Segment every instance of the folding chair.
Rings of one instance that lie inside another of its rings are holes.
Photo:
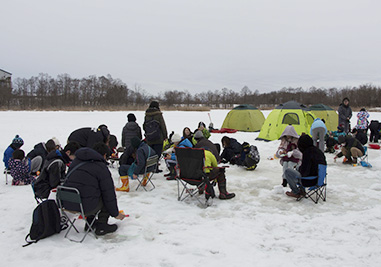
[[[208,177],[204,172],[204,164],[205,158],[204,149],[190,148],[182,148],[176,147],[175,151],[177,162],[177,174],[176,178],[178,187],[178,201],[183,201],[190,197],[195,197],[200,204],[205,208],[211,205],[211,200],[214,196],[209,195],[205,189],[205,196],[206,200],[204,201],[200,200],[199,190],[203,190],[207,186],[213,190],[213,186],[211,185]],[[183,185],[182,190],[180,190],[180,185]]]
[[[326,196],[327,174],[327,165],[319,164],[318,167],[318,176],[304,177],[300,177],[301,181],[306,180],[312,180],[318,178],[317,182],[318,183],[312,186],[306,187],[301,184],[298,184],[302,190],[306,193],[304,197],[309,198],[316,204],[317,204],[319,199],[326,201]],[[303,197],[301,197],[296,200],[300,201]]]
[[[364,155],[361,157],[359,157],[359,163],[362,165],[360,166],[367,167],[371,167],[373,166],[369,163],[368,158],[368,148],[367,146],[363,146],[364,150]]]
[[[70,225],[64,237],[67,238],[71,241],[75,242],[82,243],[85,238],[89,232],[93,233],[96,239],[95,230],[93,226],[100,211],[96,213],[93,220],[89,223],[86,219],[79,190],[75,188],[71,187],[61,186],[57,186],[57,192],[56,197],[58,204],[58,206],[61,212],[67,219]],[[81,240],[69,238],[68,235],[72,228],[78,233],[79,233],[78,229],[75,227],[74,222],[81,216],[85,223],[87,229],[83,236]],[[63,205],[62,201],[74,203],[78,205],[80,211],[67,210]],[[67,212],[73,213],[77,214],[80,213],[80,215],[72,220],[70,218]]]
[[[5,167],[4,172],[6,183],[7,186],[8,184],[8,175],[10,175],[10,170],[6,168]]]
[[[143,178],[139,178],[139,174],[137,179],[139,183],[136,189],[137,190],[142,186],[145,191],[148,191],[145,185],[144,187],[142,184],[145,179],[147,180],[146,183],[146,184],[150,183],[152,186],[152,187],[149,191],[152,191],[155,187],[151,179],[154,174],[157,167],[158,161],[158,155],[154,155],[147,158],[144,173],[142,177]]]

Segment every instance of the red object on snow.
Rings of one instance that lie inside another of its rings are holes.
[[[238,131],[234,129],[224,128],[222,128],[218,130],[211,130],[212,133],[235,133]]]
[[[376,144],[368,144],[369,148],[376,149],[380,149],[381,147],[380,145]]]

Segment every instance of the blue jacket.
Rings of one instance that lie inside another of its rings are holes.
[[[6,169],[9,169],[9,159],[12,158],[13,153],[15,150],[15,149],[11,144],[4,152],[4,154],[3,161]]]
[[[178,145],[177,147],[184,147],[182,148],[187,147],[192,148],[193,146],[193,145],[189,139],[182,137],[183,139]],[[176,161],[176,158],[175,153],[172,153],[171,155],[171,159],[175,161]]]
[[[136,152],[136,168],[135,168],[133,173],[136,175],[143,174],[144,172],[145,167],[146,163],[148,157],[155,155],[156,155],[156,153],[147,143],[143,142],[141,142]],[[153,171],[153,169],[149,169],[148,171]]]
[[[324,136],[327,132],[327,129],[325,124],[324,123],[320,118],[316,118],[312,124],[311,126],[310,133],[312,136],[312,130],[316,128],[324,128],[325,130]]]

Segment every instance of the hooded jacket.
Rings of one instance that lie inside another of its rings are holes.
[[[311,137],[307,135],[302,135],[299,139],[298,143],[298,147],[300,151],[301,151],[303,155],[301,164],[299,168],[299,171],[302,177],[314,176],[318,176],[318,165],[320,164],[327,165],[324,153],[319,149],[313,145],[313,141]],[[317,178],[315,180],[311,180],[311,184],[303,184],[306,186],[316,184]]]
[[[281,142],[276,153],[276,157],[280,158],[280,163],[283,167],[283,162],[286,161],[291,161],[297,163],[299,163],[302,158],[302,154],[300,150],[298,149],[297,145],[299,137],[299,136],[296,132],[294,127],[292,125],[288,125],[280,136]],[[287,155],[284,156],[279,153],[283,151],[289,152],[293,151],[292,152],[291,158]],[[286,140],[286,136],[290,136],[292,137],[291,141]]]
[[[195,144],[195,148],[203,148],[210,151],[215,157],[218,163],[219,161],[220,163],[220,158],[216,145],[214,144],[209,140],[204,137],[203,137],[198,140],[196,146]]]
[[[146,110],[145,115],[144,123],[151,120],[155,120],[159,122],[160,126],[160,138],[156,140],[148,142],[147,143],[148,145],[161,144],[162,144],[165,139],[167,139],[167,137],[168,135],[166,126],[161,110],[155,107],[150,107]],[[145,130],[144,124],[143,125],[143,129]]]
[[[112,217],[118,216],[119,212],[115,191],[114,183],[106,162],[102,155],[90,148],[81,148],[75,152],[76,157],[70,166],[68,173],[76,166],[82,162],[86,162],[87,163],[79,167],[72,173],[69,176],[64,184],[66,186],[77,188],[80,192],[85,213],[87,213],[95,210],[99,203],[100,198],[102,201],[104,206]],[[73,205],[70,203],[63,203],[64,207],[70,210],[78,210],[77,205]]]
[[[109,130],[105,127],[97,128],[84,127],[86,128],[81,128],[74,131],[69,135],[68,139],[69,143],[70,141],[74,141],[79,143],[81,147],[93,147],[93,145],[99,142],[104,142],[105,144],[110,134]]]
[[[327,128],[325,124],[320,118],[316,118],[312,124],[310,130],[310,134],[312,135],[313,130],[317,128],[324,128],[325,130],[324,136],[327,132]]]
[[[46,147],[44,142],[42,142],[37,144],[33,147],[35,148],[27,154],[27,157],[31,159],[35,158],[37,156],[41,156],[44,162],[48,153],[46,149]]]
[[[122,146],[126,148],[130,146],[131,144],[130,142],[132,138],[136,136],[137,137],[140,139],[142,139],[142,134],[140,126],[135,122],[133,121],[131,121],[127,123],[126,124],[123,128],[122,133]]]

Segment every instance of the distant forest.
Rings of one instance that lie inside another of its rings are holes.
[[[205,90],[205,92],[193,94],[188,91],[168,90],[153,96],[137,85],[132,89],[119,79],[113,79],[110,75],[97,77],[93,76],[81,79],[71,78],[68,74],[58,75],[56,79],[44,73],[36,77],[27,78],[18,78],[12,81],[12,86],[0,81],[0,108],[22,110],[34,109],[45,110],[69,109],[88,110],[94,109],[117,110],[146,107],[152,99],[158,100],[162,106],[169,108],[189,107],[222,108],[230,108],[235,104],[251,104],[259,108],[272,108],[278,104],[293,100],[308,105],[322,103],[336,108],[344,97],[349,97],[351,107],[379,107],[381,103],[381,87],[366,84],[356,87],[334,88],[320,88],[312,87],[307,89],[299,88],[285,88],[267,93],[260,93],[245,86],[238,92],[225,88],[217,90]]]

